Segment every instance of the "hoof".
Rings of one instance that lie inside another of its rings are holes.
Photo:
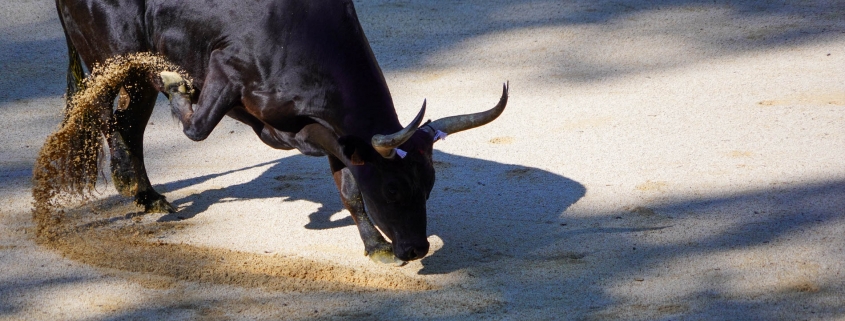
[[[366,254],[372,261],[376,263],[388,265],[398,267],[404,266],[408,262],[396,258],[389,243],[374,250],[370,251],[369,250]]]
[[[167,202],[163,196],[162,198],[152,201],[145,205],[145,213],[175,213],[176,209],[168,202]]]
[[[159,73],[160,80],[161,80],[164,86],[164,91],[169,92],[177,92],[183,94],[191,94],[193,90],[190,83],[182,77],[179,73],[168,71],[164,71]]]

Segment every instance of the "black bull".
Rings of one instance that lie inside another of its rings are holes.
[[[297,149],[306,155],[326,156],[343,203],[356,223],[364,243],[366,252],[373,260],[385,263],[399,263],[424,257],[429,249],[426,232],[426,203],[435,180],[432,158],[432,145],[439,137],[489,123],[501,114],[507,102],[507,85],[497,106],[487,112],[449,117],[421,125],[425,104],[410,125],[403,127],[399,121],[385,80],[361,27],[351,0],[259,0],[246,2],[222,0],[56,0],[69,47],[68,95],[75,93],[83,76],[79,57],[90,67],[111,57],[141,52],[156,52],[178,65],[194,78],[192,84],[170,71],[155,75],[131,75],[120,90],[118,103],[108,116],[110,126],[103,130],[110,148],[112,177],[118,192],[133,197],[149,212],[172,212],[176,210],[150,184],[143,162],[143,133],[159,91],[170,99],[172,110],[182,123],[186,135],[193,140],[204,140],[225,114],[250,126],[265,144],[278,149]],[[384,239],[379,230],[392,241],[392,245]]]

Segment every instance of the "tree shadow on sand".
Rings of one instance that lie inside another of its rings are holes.
[[[684,0],[642,1],[627,0],[577,1],[559,2],[535,0],[501,1],[471,1],[457,2],[444,0],[408,1],[386,1],[356,2],[357,12],[384,71],[402,71],[426,66],[429,60],[437,54],[459,46],[474,38],[521,29],[560,26],[602,25],[632,17],[636,15],[663,10],[699,11],[716,10],[715,18],[725,17],[737,22],[736,30],[750,30],[746,36],[709,31],[692,34],[681,30],[688,20],[678,19],[677,24],[666,27],[662,32],[687,38],[697,44],[728,54],[786,46],[840,37],[842,29],[841,19],[845,6],[842,1],[718,1]],[[64,90],[66,49],[58,19],[0,27],[0,61],[10,67],[11,80],[1,83],[0,102],[28,99],[61,94]],[[44,39],[28,39],[33,29],[43,29],[45,25],[54,25],[55,37]],[[587,76],[592,79],[609,72],[617,76],[638,70],[622,71],[603,70]],[[765,25],[765,32],[757,31],[761,20],[778,26],[774,28]],[[554,65],[556,61],[574,59],[569,55],[547,61]],[[456,27],[443,21],[467,21],[462,26]],[[45,65],[43,61],[54,61],[63,63]]]

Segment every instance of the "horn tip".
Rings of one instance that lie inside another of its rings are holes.
[[[419,113],[418,118],[421,120],[426,111],[427,99],[424,99],[424,101]]]

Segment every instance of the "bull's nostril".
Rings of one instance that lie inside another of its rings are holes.
[[[397,257],[403,260],[408,261],[420,259],[424,257],[428,252],[428,244],[424,244],[415,246],[414,245],[404,246],[401,254],[397,252]]]

